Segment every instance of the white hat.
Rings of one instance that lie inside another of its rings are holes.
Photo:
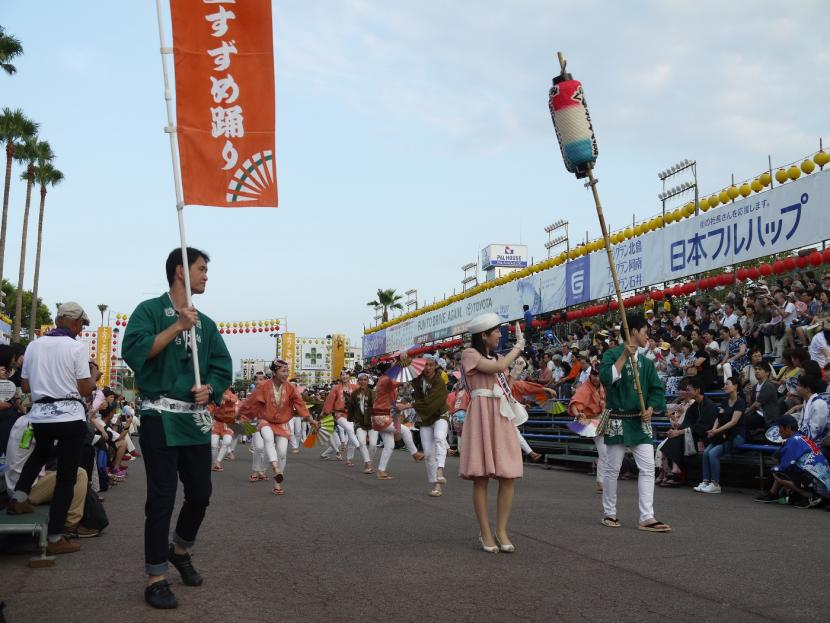
[[[75,302],[68,302],[60,305],[57,311],[56,318],[65,317],[74,320],[82,320],[84,325],[89,325],[90,321],[87,315],[81,306]]]
[[[483,332],[496,327],[502,324],[502,319],[497,313],[485,313],[476,317],[467,324],[467,331],[472,334],[482,333]]]

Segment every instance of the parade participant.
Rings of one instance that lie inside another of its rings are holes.
[[[439,498],[442,494],[442,486],[447,482],[444,473],[448,445],[447,441],[448,427],[447,390],[445,382],[439,372],[442,363],[438,357],[427,355],[425,366],[421,374],[412,381],[414,400],[412,404],[420,421],[419,428],[421,443],[426,460],[427,481],[432,485],[431,496]]]
[[[500,357],[493,352],[499,342],[501,319],[495,312],[477,316],[467,325],[467,331],[472,334],[472,347],[463,351],[461,361],[463,383],[470,395],[470,403],[464,421],[464,447],[461,457],[459,473],[462,478],[474,481],[473,503],[480,530],[480,543],[483,550],[492,553],[516,551],[507,534],[507,526],[512,506],[515,480],[523,475],[523,467],[509,391],[504,374],[524,349],[525,341],[520,329],[516,327],[516,344],[506,356]],[[488,513],[488,487],[490,478],[499,479],[495,536],[490,528]]]
[[[581,384],[572,397],[568,407],[568,413],[581,424],[586,425],[593,419],[595,425],[599,423],[599,418],[605,408],[606,398],[606,392],[600,380],[599,367],[591,366],[588,381]],[[596,491],[600,494],[603,490],[603,478],[607,456],[607,449],[602,435],[595,435],[593,439],[597,450],[598,459],[596,469]]]
[[[15,515],[35,512],[30,497],[41,470],[54,455],[57,459],[57,468],[51,505],[49,511],[47,551],[51,554],[73,553],[81,549],[78,544],[67,541],[63,535],[73,498],[84,439],[87,435],[86,406],[81,397],[91,395],[95,386],[84,345],[75,338],[90,321],[79,303],[63,303],[58,309],[55,328],[30,344],[27,350],[22,370],[21,384],[24,393],[30,393],[33,404],[28,416],[36,446],[23,465],[7,507],[7,514]]]
[[[648,343],[647,323],[641,314],[626,312],[630,337],[628,341],[607,351],[603,356],[600,368],[600,379],[606,390],[608,410],[604,414],[597,433],[604,436],[607,452],[603,481],[603,525],[617,528],[621,525],[617,517],[617,480],[627,446],[631,448],[639,471],[638,481],[639,503],[639,529],[654,532],[671,532],[670,526],[655,519],[653,509],[653,500],[655,471],[651,421],[654,411],[664,411],[666,407],[664,387],[659,380],[653,361],[638,354],[638,349]],[[642,412],[634,383],[631,360],[637,362],[640,383],[646,408]]]
[[[166,273],[170,290],[161,296],[140,303],[130,318],[124,337],[122,351],[125,361],[134,372],[142,401],[139,433],[147,480],[147,498],[145,506],[145,570],[148,577],[144,600],[155,608],[176,608],[177,601],[165,576],[169,561],[176,567],[186,585],[197,586],[202,584],[202,577],[193,567],[189,551],[193,547],[212,492],[210,476],[211,449],[210,442],[211,418],[205,406],[212,400],[218,405],[222,397],[220,389],[230,386],[232,379],[232,361],[214,321],[187,304],[185,273],[187,269],[193,294],[203,294],[206,288],[209,256],[198,249],[186,248],[187,268],[183,264],[181,249],[172,250],[166,261]],[[185,496],[172,541],[168,546],[168,534],[176,497],[177,479],[181,479]],[[195,333],[202,384],[196,387],[191,340]]]
[[[463,383],[456,384],[456,389],[448,399],[448,405],[452,414],[452,420],[454,431],[457,437],[457,453],[461,453],[462,449],[462,445],[463,425],[470,402],[470,398],[469,393],[463,385]]]
[[[209,405],[208,409],[213,417],[213,424],[211,436],[212,462],[212,471],[220,472],[224,469],[221,464],[225,457],[230,451],[233,439],[234,433],[230,426],[235,422],[238,411],[238,398],[230,387],[223,392],[222,402],[219,406]]]
[[[514,378],[514,374],[519,363],[525,361],[520,358],[508,378],[508,382],[510,386],[513,397],[519,402],[523,404],[536,403],[542,402],[549,398],[555,399],[557,396],[556,391],[552,389],[531,381],[521,380]],[[527,456],[534,462],[539,462],[543,456],[539,453],[533,451],[531,447],[519,429],[520,428],[516,428],[522,453]],[[524,364],[519,368],[524,370]]]
[[[368,446],[374,446],[377,441],[378,433],[371,427],[371,416],[374,398],[374,393],[369,386],[369,375],[361,372],[358,376],[358,388],[351,393],[348,405],[348,415],[350,423],[354,426],[359,449],[364,461],[364,474],[370,474],[374,473]]]
[[[297,387],[288,382],[289,370],[288,363],[280,359],[274,359],[271,364],[272,378],[270,382],[260,383],[240,406],[239,414],[249,420],[258,419],[257,428],[262,437],[266,456],[271,465],[275,482],[273,493],[280,496],[285,492],[281,485],[284,479],[284,472],[287,460],[288,441],[290,436],[289,423],[295,411],[303,418],[315,423],[307,408]]]
[[[381,435],[383,443],[383,449],[378,464],[377,478],[381,480],[389,480],[393,478],[386,469],[395,446],[395,433],[399,434],[405,445],[415,461],[421,461],[424,457],[423,452],[418,451],[412,438],[412,434],[409,428],[400,426],[400,420],[393,411],[396,404],[398,387],[403,384],[393,380],[386,374],[383,366],[380,366],[382,373],[378,379],[375,391],[375,397],[372,408],[372,428]],[[406,409],[411,405],[401,405]],[[388,370],[388,364],[384,367]]]
[[[333,385],[326,398],[323,408],[323,414],[332,414],[335,418],[336,424],[345,434],[348,445],[346,467],[353,467],[354,450],[359,447],[359,442],[355,434],[354,425],[348,418],[349,381],[351,377],[345,369],[340,375],[340,379]],[[336,439],[336,435],[332,435],[332,440]],[[334,444],[339,443],[333,440]],[[336,452],[337,447],[333,446]]]

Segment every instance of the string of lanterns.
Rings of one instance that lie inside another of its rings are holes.
[[[498,286],[562,264],[593,252],[604,250],[605,246],[602,237],[582,244],[557,256],[476,286],[462,293],[453,295],[437,302],[403,314],[378,325],[364,330],[364,334],[370,334],[421,315],[431,312]],[[720,205],[725,205],[755,193],[759,193],[771,186],[773,177],[769,171],[765,171],[751,180],[732,185],[708,197],[700,198],[698,204],[701,211],[706,212]],[[618,244],[624,241],[664,227],[669,224],[694,216],[696,212],[695,202],[689,202],[681,207],[638,224],[627,227],[611,234],[610,239],[612,244]],[[806,157],[800,164],[796,162],[778,169],[774,175],[774,179],[779,185],[798,180],[803,174],[808,175],[814,172],[817,165],[821,171],[830,161],[830,156],[820,144],[820,150],[811,156]]]
[[[216,323],[220,334],[241,334],[264,333],[274,333],[280,331],[280,319],[269,319],[265,320],[239,321],[226,322],[226,321]]]

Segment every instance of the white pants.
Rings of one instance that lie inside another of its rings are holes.
[[[126,439],[126,446],[127,452],[131,453],[132,452],[136,450],[136,447],[133,442],[130,435],[128,434],[125,439]]]
[[[360,444],[355,432],[354,423],[349,421],[345,418],[337,418],[337,425],[345,436],[348,444],[347,451],[347,459],[350,460],[354,457],[354,449],[360,446]]]
[[[290,426],[291,435],[290,436],[290,444],[293,449],[298,449],[300,444],[304,440],[303,431],[303,418],[295,416],[291,419]]]
[[[596,469],[596,479],[598,483],[603,483],[605,466],[607,462],[607,447],[604,441],[604,437],[599,435],[594,437],[594,441],[597,451],[598,459]],[[619,468],[617,473],[619,473]]]
[[[653,505],[655,472],[654,455],[654,447],[650,444],[640,444],[631,447],[639,471],[638,484],[639,522],[644,522],[654,518]],[[607,445],[607,454],[604,469],[602,501],[605,517],[617,517],[617,480],[626,449],[622,444]]]
[[[232,439],[232,436],[228,434],[224,435],[220,438],[219,434],[211,433],[211,446],[213,462],[214,465],[221,464],[230,447]]]
[[[393,422],[383,431],[380,434],[383,441],[383,450],[378,465],[379,471],[385,471],[395,447],[395,441],[394,437],[396,430]],[[417,447],[414,443],[411,430],[407,427],[402,425],[400,429],[401,437],[408,451],[413,455],[418,452]]]
[[[519,442],[521,447],[522,452],[526,455],[530,455],[533,451],[526,440],[521,433],[517,427],[516,431],[519,438]]]
[[[230,453],[234,453],[240,438],[240,434],[234,434],[232,438],[232,439],[229,450]]]
[[[266,459],[271,463],[278,462],[280,471],[284,473],[287,460],[288,438],[274,434],[273,430],[267,426],[260,431],[264,444]]]
[[[367,445],[368,439],[371,439],[371,433],[374,431],[367,431],[362,428],[358,428],[355,432],[356,438],[358,441],[358,447],[361,453],[364,463],[370,463],[371,461],[368,447]],[[375,433],[375,440],[377,436]]]
[[[266,467],[265,461],[264,444],[264,440],[259,432],[255,432],[251,437],[252,447],[253,445],[252,466],[252,472],[264,472]]]
[[[437,478],[437,468],[444,469],[447,454],[447,450],[449,446],[447,441],[448,427],[448,422],[443,419],[439,419],[429,426],[420,426],[419,430],[420,434],[420,438],[425,458],[428,482],[435,485]]]

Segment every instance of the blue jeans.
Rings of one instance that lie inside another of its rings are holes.
[[[713,444],[706,447],[702,457],[702,461],[703,481],[709,481],[720,482],[720,465],[721,457],[726,453],[730,453],[734,447],[743,444],[744,440],[740,434],[733,439],[720,444]]]

